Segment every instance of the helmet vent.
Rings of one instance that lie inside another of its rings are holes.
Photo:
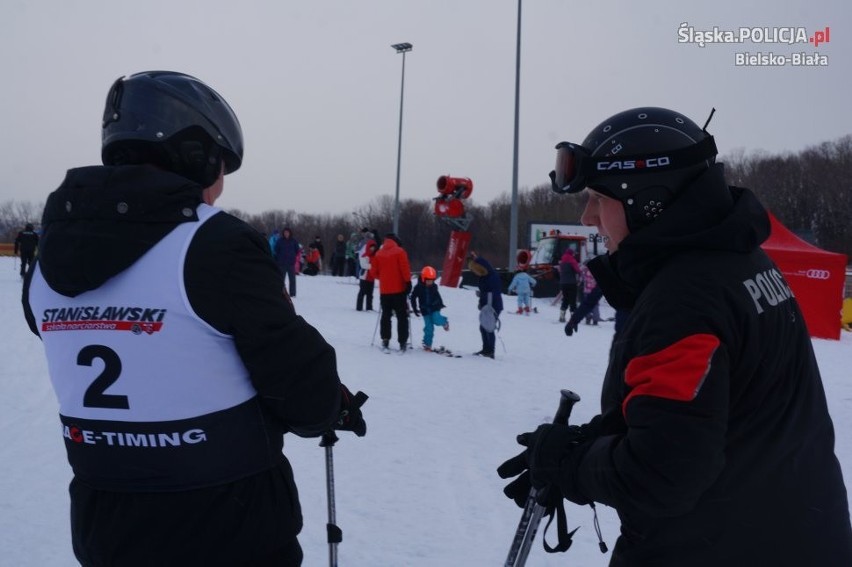
[[[123,77],[121,77],[115,81],[108,94],[107,103],[107,109],[112,108],[112,113],[109,120],[105,118],[101,126],[105,128],[105,127],[112,122],[117,122],[120,118],[120,109],[124,88],[123,81]],[[106,117],[107,112],[105,112]]]
[[[654,219],[663,212],[663,201],[655,201],[651,200],[648,205],[644,205],[645,218],[650,219]]]

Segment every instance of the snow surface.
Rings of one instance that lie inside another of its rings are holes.
[[[575,391],[583,399],[573,408],[572,423],[585,422],[598,412],[600,387],[613,330],[612,323],[580,327],[579,333],[568,339],[557,322],[558,308],[547,299],[533,299],[540,312],[526,317],[507,313],[517,305],[515,297],[506,297],[495,361],[469,355],[480,348],[474,290],[441,288],[451,326],[449,333],[436,328],[435,345],[443,345],[465,356],[458,360],[424,352],[382,354],[372,343],[378,314],[354,310],[357,288],[354,278],[299,277],[296,309],[336,347],[340,376],[352,391],[363,390],[371,396],[364,408],[369,433],[363,439],[344,432],[334,449],[337,522],[344,534],[338,549],[341,566],[494,566],[504,562],[521,513],[501,492],[504,483],[494,471],[499,464],[520,451],[515,436],[553,418],[562,387]],[[27,328],[20,307],[20,281],[11,258],[0,258],[0,310],[4,321],[0,343],[0,567],[46,567],[75,565],[69,534],[67,485],[71,477],[60,433],[56,401],[50,385],[41,343]],[[299,486],[305,526],[300,538],[307,567],[328,565],[327,523],[324,452],[316,440],[287,436],[284,444]],[[852,334],[844,333],[840,341],[813,340],[838,438],[836,450],[847,482],[852,476],[852,382],[848,368],[852,360]],[[581,526],[572,548],[565,554],[547,555],[541,547],[541,528],[527,564],[605,566],[610,558],[598,550],[590,509],[566,503],[570,527]],[[612,508],[597,507],[605,540],[612,549],[618,534],[618,520]],[[413,343],[419,347],[422,336],[421,320],[412,317]]]

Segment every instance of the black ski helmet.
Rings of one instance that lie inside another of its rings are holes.
[[[230,106],[217,92],[201,81],[189,75],[168,71],[146,71],[117,79],[110,89],[106,100],[102,128],[102,160],[105,165],[117,165],[150,162],[191,179],[205,188],[218,178],[223,162],[226,175],[240,168],[243,155],[243,137],[239,121]]]
[[[684,187],[714,162],[717,151],[712,136],[685,116],[669,109],[653,107],[642,107],[623,111],[603,121],[588,134],[580,147],[564,142],[558,145],[557,167],[562,166],[561,176],[554,172],[554,189],[559,192],[576,193],[587,187],[623,202],[629,228],[635,230],[652,222],[670,203]]]

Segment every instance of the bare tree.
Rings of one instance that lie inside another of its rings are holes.
[[[789,153],[774,155],[755,153],[750,155],[740,152],[726,158],[729,182],[752,189],[764,205],[788,227],[798,233],[812,236],[815,244],[828,250],[843,253],[852,258],[852,230],[849,226],[849,220],[852,216],[852,198],[850,194],[852,175],[852,136],[846,136],[837,140],[810,147],[796,154]]]
[[[23,230],[27,223],[31,223],[36,227],[39,225],[44,207],[43,203],[36,204],[26,201],[17,201],[11,200],[0,203],[0,240],[8,242],[13,241],[21,230]]]

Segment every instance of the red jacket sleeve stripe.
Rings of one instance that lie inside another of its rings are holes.
[[[655,353],[638,357],[630,361],[625,372],[625,384],[632,389],[622,404],[622,411],[625,416],[627,405],[635,396],[649,396],[678,401],[691,401],[696,397],[710,368],[711,359],[720,342],[718,338],[709,334],[695,334],[687,337]]]

